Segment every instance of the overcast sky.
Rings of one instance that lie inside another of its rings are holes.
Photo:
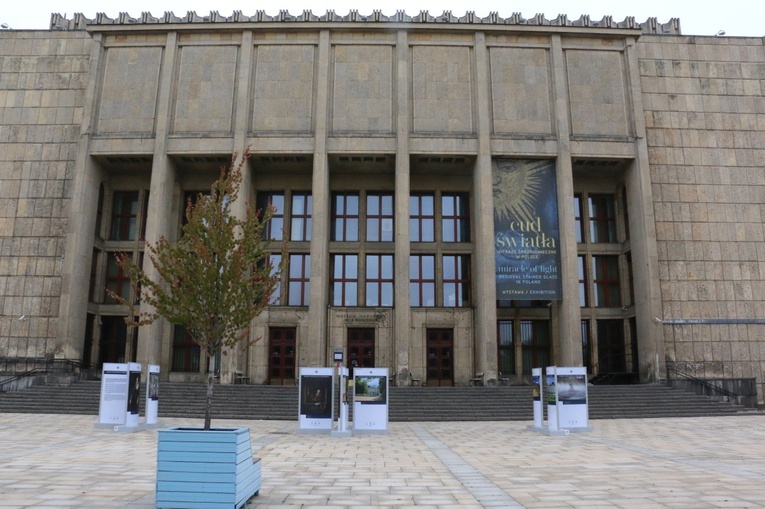
[[[765,0],[631,0],[474,0],[470,1],[446,0],[359,0],[282,0],[271,2],[262,2],[219,0],[212,1],[188,0],[35,0],[28,3],[17,0],[2,0],[3,5],[0,9],[0,24],[6,24],[13,29],[49,29],[50,13],[59,13],[71,19],[75,12],[94,19],[97,12],[104,12],[109,18],[116,18],[120,12],[126,12],[133,17],[139,17],[142,12],[149,12],[156,17],[161,17],[167,10],[181,16],[192,10],[203,16],[214,10],[227,17],[235,10],[241,10],[246,15],[254,15],[257,10],[265,10],[270,16],[287,9],[293,16],[309,9],[315,14],[321,15],[330,9],[343,16],[352,8],[363,14],[371,14],[372,10],[379,9],[388,16],[402,9],[413,16],[425,9],[436,16],[449,9],[458,18],[470,10],[482,17],[497,11],[501,17],[508,17],[518,11],[526,19],[540,13],[553,20],[560,14],[565,14],[574,21],[584,14],[597,21],[609,14],[618,22],[631,15],[640,23],[653,16],[662,24],[675,17],[681,19],[681,30],[684,35],[714,35],[722,30],[729,36],[765,36]]]

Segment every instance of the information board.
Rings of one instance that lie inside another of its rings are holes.
[[[388,426],[388,387],[389,373],[388,368],[365,368],[355,367],[353,373],[354,395],[353,433],[373,432],[382,433],[387,432]]]
[[[128,364],[124,363],[103,363],[100,400],[99,413],[99,424],[117,426],[126,424],[126,410],[128,402]]]

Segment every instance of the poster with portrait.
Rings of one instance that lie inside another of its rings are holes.
[[[496,283],[498,300],[561,300],[560,247],[555,162],[548,160],[494,159],[492,168],[493,188]]]
[[[305,416],[310,419],[332,419],[332,375],[302,375],[301,381],[300,414]]]

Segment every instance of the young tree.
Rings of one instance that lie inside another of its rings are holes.
[[[136,295],[140,295],[140,308],[138,321],[125,320],[130,324],[140,326],[152,323],[161,317],[173,324],[183,326],[210,361],[207,383],[204,429],[210,430],[215,358],[247,339],[251,322],[268,304],[278,283],[281,267],[272,267],[269,261],[268,242],[263,239],[263,230],[274,210],[258,211],[247,207],[245,217],[237,218],[230,209],[238,199],[244,166],[248,156],[247,151],[238,162],[235,154],[229,167],[222,168],[220,178],[213,183],[209,195],[199,195],[194,203],[190,199],[186,208],[187,223],[183,226],[181,238],[172,243],[162,236],[155,244],[147,242],[147,254],[155,270],[155,279],[125,255],[116,255],[119,265],[130,280]],[[134,310],[134,304],[110,292],[116,300]]]

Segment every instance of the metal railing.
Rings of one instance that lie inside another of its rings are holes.
[[[37,375],[50,373],[54,372],[74,375],[79,373],[81,365],[80,361],[68,359],[51,359],[29,358],[0,358],[0,373],[13,373],[10,377],[0,380],[0,391],[2,391],[4,386],[25,378]],[[23,371],[19,370],[19,366],[23,366]]]
[[[736,402],[741,397],[746,395],[733,392],[718,386],[710,382],[710,381],[699,378],[677,368],[676,366],[668,364],[667,366],[668,380],[672,381],[671,373],[678,377],[691,382],[697,386],[700,386],[718,396],[725,396],[729,398],[733,398]]]

